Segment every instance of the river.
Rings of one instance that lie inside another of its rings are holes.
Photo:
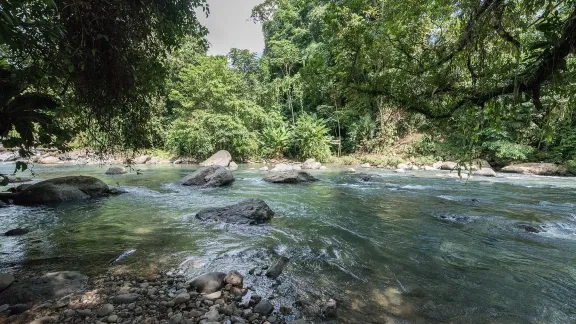
[[[178,186],[175,182],[198,167],[192,166],[142,166],[143,175],[105,176],[103,168],[96,166],[38,166],[33,169],[39,179],[67,175],[91,175],[129,191],[124,195],[86,202],[63,204],[51,207],[0,207],[0,232],[19,227],[31,228],[33,232],[21,237],[0,237],[0,272],[27,273],[60,270],[78,270],[91,275],[107,271],[111,260],[123,251],[133,249],[137,251],[113,266],[139,269],[168,265],[190,278],[207,271],[239,269],[261,295],[277,294],[276,304],[333,297],[339,301],[339,321],[345,323],[440,323],[570,323],[576,320],[576,178],[568,178],[501,175],[497,178],[476,177],[467,181],[451,178],[440,172],[413,172],[398,174],[388,170],[370,169],[371,177],[367,182],[337,166],[314,174],[322,181],[304,185],[281,185],[262,181],[263,173],[243,164],[235,173],[237,181],[229,188],[199,190]],[[251,197],[264,199],[277,214],[269,225],[253,227],[206,223],[196,220],[193,215],[203,207],[228,205]],[[248,275],[249,270],[270,264],[279,254],[291,257],[291,263],[280,278],[281,284],[277,287],[269,280]],[[541,233],[530,233],[518,228],[522,224],[542,227]],[[2,164],[0,172],[11,172],[14,165]]]

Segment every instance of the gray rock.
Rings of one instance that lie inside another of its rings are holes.
[[[228,166],[229,170],[233,171],[237,170],[239,166],[233,161],[232,160]]]
[[[255,305],[253,309],[254,313],[258,313],[262,315],[268,316],[274,309],[273,305],[267,300],[262,300],[256,305]]]
[[[109,317],[108,315],[107,322],[110,323],[116,323],[118,319],[118,316],[116,315],[110,315]]]
[[[14,276],[11,274],[6,274],[2,273],[1,275],[0,273],[0,292],[3,291],[9,287],[15,280]]]
[[[321,163],[312,158],[313,159],[308,159],[303,163],[301,167],[303,170],[310,169],[319,169],[322,167]]]
[[[280,164],[276,164],[270,171],[275,172],[286,172],[293,171],[296,169],[295,166],[289,164],[279,163]],[[300,169],[300,167],[297,168]]]
[[[441,164],[439,168],[442,170],[453,170],[457,168],[458,164],[459,163],[447,161]]]
[[[495,177],[496,175],[496,173],[493,169],[489,168],[481,168],[481,169],[474,171],[473,171],[472,175],[490,177]]]
[[[212,156],[200,164],[202,166],[218,166],[227,167],[231,161],[232,159],[231,155],[228,151],[222,150],[221,150],[212,155]]]
[[[564,166],[551,163],[524,163],[520,164],[517,164],[504,167],[499,171],[504,172],[511,173],[530,174],[548,176],[552,176],[556,175],[563,176],[567,174],[568,172],[567,168]]]
[[[22,177],[13,175],[9,175],[7,176],[9,183],[17,183],[28,182],[32,181],[32,178],[26,177]]]
[[[333,299],[328,299],[330,300],[326,301],[322,307],[322,316],[325,318],[333,318],[337,316],[337,304],[335,300]]]
[[[209,311],[208,312],[204,314],[205,319],[210,322],[216,322],[220,319],[219,318],[218,306],[211,306]]]
[[[30,322],[29,324],[41,324],[56,323],[58,319],[58,317],[54,316],[43,316],[43,317],[36,319]]]
[[[260,199],[248,199],[236,204],[228,206],[207,208],[197,213],[195,218],[205,221],[217,221],[229,223],[251,225],[257,225],[268,221],[273,217],[274,213],[264,201]]]
[[[189,301],[191,298],[189,294],[187,293],[182,293],[178,295],[173,299],[173,301],[174,305],[178,305]]]
[[[224,287],[224,280],[227,274],[220,272],[210,272],[212,273],[207,273],[193,279],[190,283],[190,288],[191,288],[198,292],[205,293],[212,293],[218,291]]]
[[[238,316],[232,316],[231,318],[231,322],[237,324],[235,323],[240,324],[244,324],[247,322],[244,319]]]
[[[96,315],[99,317],[104,317],[110,315],[114,310],[114,306],[111,304],[104,304],[96,311]]]
[[[361,164],[360,167],[363,168],[371,168],[371,165],[368,163],[363,163],[365,164]]]
[[[134,164],[144,164],[152,159],[153,158],[149,155],[141,155],[133,160]]]
[[[90,309],[79,309],[75,311],[81,318],[92,317],[94,315]]]
[[[78,272],[62,271],[64,272],[57,272],[49,273],[43,276],[30,278],[14,283],[0,294],[0,304],[8,304],[27,303],[35,301],[57,300],[65,296],[83,289],[87,281],[88,277]]]
[[[196,318],[202,317],[201,316],[205,313],[198,310],[191,310],[189,313],[190,316]]]
[[[13,315],[20,314],[25,312],[29,309],[28,305],[21,303],[20,304],[16,304],[9,307],[10,314]]]
[[[4,233],[5,236],[19,236],[24,235],[30,232],[30,230],[29,229],[19,228],[15,228],[17,229],[12,229]]]
[[[304,171],[291,171],[289,172],[280,172],[266,176],[264,179],[265,181],[273,183],[299,183],[319,181],[315,177]]]
[[[283,270],[290,260],[288,257],[282,256],[274,263],[275,264],[271,267],[270,267],[266,273],[266,276],[275,279],[279,277]]]
[[[209,300],[213,300],[213,301],[218,299],[222,296],[222,292],[221,291],[217,291],[212,293],[204,295],[203,298],[204,299]]]
[[[181,184],[187,186],[194,186],[202,188],[226,186],[231,184],[235,181],[233,174],[228,170],[224,167],[220,166],[211,166],[202,168],[187,176],[180,181]]]
[[[67,176],[43,181],[32,185],[14,196],[14,204],[19,205],[38,205],[56,203],[68,201],[81,200],[98,197],[107,196],[110,191],[109,187],[102,181],[93,177],[83,176]]]
[[[137,300],[140,296],[140,295],[133,293],[130,293],[126,294],[121,294],[114,297],[113,302],[116,304],[129,304]]]
[[[261,171],[269,171],[269,168],[266,166],[262,167],[258,170]]]
[[[172,316],[169,321],[169,324],[180,324],[182,322],[183,316],[182,314],[176,314]]]
[[[48,156],[40,159],[39,162],[41,164],[57,164],[61,163],[61,160],[57,157],[52,156]]]
[[[226,284],[230,284],[234,286],[242,286],[243,282],[243,276],[237,271],[230,271],[226,276],[224,280]]]
[[[111,167],[104,173],[107,175],[118,175],[127,173],[126,169],[123,167]]]
[[[9,309],[9,305],[7,304],[3,304],[5,305],[0,305],[0,313],[5,311]]]

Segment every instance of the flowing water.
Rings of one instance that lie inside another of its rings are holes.
[[[465,182],[438,172],[418,172],[398,174],[382,170],[370,170],[372,177],[367,181],[336,167],[315,174],[322,181],[305,185],[280,185],[263,182],[261,173],[244,164],[235,174],[237,181],[229,188],[199,190],[178,186],[175,182],[196,168],[192,166],[147,166],[142,175],[104,176],[104,169],[96,166],[36,167],[35,171],[40,178],[79,174],[96,176],[110,184],[126,189],[128,193],[116,197],[49,207],[0,207],[0,232],[21,226],[32,229],[32,233],[19,237],[0,237],[0,272],[79,270],[91,275],[105,271],[122,251],[137,250],[117,263],[122,266],[150,267],[160,262],[169,264],[190,278],[202,272],[236,269],[244,273],[260,294],[279,294],[274,300],[275,306],[289,304],[297,300],[318,300],[332,297],[339,301],[339,321],[347,323],[575,323],[576,317],[576,178],[507,176],[496,178],[475,178]],[[193,217],[203,207],[228,205],[252,197],[264,199],[277,214],[270,224],[263,226],[240,226],[200,222]],[[248,275],[249,270],[270,264],[278,255],[290,256],[291,262],[281,277],[281,285],[275,289],[272,281]],[[522,224],[539,226],[545,231],[531,234],[519,228]],[[9,172],[13,165],[0,165],[0,172]]]

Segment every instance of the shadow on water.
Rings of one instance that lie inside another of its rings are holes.
[[[105,167],[37,167],[40,177],[80,174],[97,176],[111,185],[124,187],[129,193],[117,197],[53,207],[11,207],[0,209],[0,231],[18,227],[31,228],[32,232],[21,237],[0,237],[2,258],[0,264],[2,271],[25,273],[59,270],[79,270],[88,274],[100,273],[110,268],[109,262],[126,250],[137,250],[117,264],[139,270],[160,262],[191,278],[203,272],[240,270],[259,295],[274,296],[274,306],[299,304],[304,312],[314,308],[317,301],[330,298],[339,300],[339,322],[361,323],[566,323],[575,321],[576,306],[566,301],[576,298],[576,215],[574,211],[576,187],[572,179],[515,177],[464,181],[432,173],[414,173],[403,175],[372,171],[368,179],[338,170],[316,174],[322,181],[307,185],[275,185],[262,181],[263,174],[244,166],[236,173],[237,181],[229,188],[197,191],[173,183],[196,168],[167,166],[145,166],[143,175],[104,176]],[[269,225],[252,227],[200,222],[193,215],[202,208],[238,202],[245,198],[263,198],[277,214]],[[291,261],[278,282],[258,274],[280,255],[291,257]],[[543,232],[529,233],[519,228],[520,224],[538,226]]]

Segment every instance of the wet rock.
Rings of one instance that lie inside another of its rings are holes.
[[[222,150],[217,152],[199,165],[204,166],[216,166],[227,167],[231,161],[232,159],[231,155],[228,151]]]
[[[8,310],[9,310],[11,315],[13,315],[20,314],[25,312],[29,309],[28,305],[24,304],[13,304],[15,305],[10,306]]]
[[[181,323],[181,322],[183,318],[182,314],[176,314],[171,317],[169,321],[169,324],[177,324]]]
[[[189,301],[191,298],[191,296],[187,293],[180,293],[182,294],[178,294],[173,300],[174,305],[178,305]]]
[[[234,171],[237,170],[239,166],[238,165],[238,164],[233,161],[232,160],[228,166],[228,168],[230,171]]]
[[[249,225],[257,225],[268,221],[273,217],[274,213],[264,201],[260,199],[249,199],[236,204],[224,207],[217,207],[207,208],[197,213],[195,218],[206,221],[217,221],[229,223]]]
[[[432,166],[424,166],[422,169],[425,171],[437,171],[438,169]]]
[[[301,168],[300,166],[290,165],[292,164],[278,163],[280,164],[276,164],[270,171],[275,172],[287,172],[291,171],[300,170]]]
[[[7,176],[9,183],[17,183],[28,182],[32,181],[32,178],[26,177],[17,176],[13,175],[9,175]]]
[[[41,164],[60,164],[62,161],[57,157],[52,156],[48,156],[40,159],[39,162]]]
[[[110,323],[116,323],[118,320],[118,316],[116,315],[110,315],[109,317],[108,315],[107,322]]]
[[[4,312],[9,309],[9,305],[7,304],[3,304],[5,305],[0,305],[0,313],[3,312]]]
[[[222,312],[226,315],[229,316],[233,315],[235,309],[234,304],[228,304],[222,308]]]
[[[92,317],[94,315],[90,309],[79,309],[75,311],[81,318]]]
[[[208,309],[210,310],[204,314],[204,317],[207,321],[212,322],[216,322],[220,319],[219,318],[218,306],[212,306]]]
[[[99,317],[105,317],[111,314],[114,310],[114,306],[111,304],[104,304],[96,311],[96,315]]]
[[[518,229],[519,228],[527,232],[532,233],[540,233],[542,230],[539,228],[534,226],[523,224],[519,225],[518,224]]]
[[[320,169],[322,165],[321,163],[316,161],[315,159],[311,158],[312,159],[307,159],[301,166],[301,167],[303,170],[310,169]]]
[[[220,166],[208,166],[210,167],[205,167],[198,170],[182,179],[180,183],[185,186],[194,186],[202,188],[216,187],[225,186],[232,184],[235,180],[233,174],[228,170],[224,167]]]
[[[36,319],[29,323],[30,324],[41,324],[56,323],[58,319],[56,316],[43,316],[43,317]]]
[[[563,176],[567,174],[568,172],[567,168],[564,166],[551,163],[521,163],[523,164],[518,164],[507,166],[501,169],[501,172],[513,173],[528,174],[540,175],[547,176],[551,176],[558,175]]]
[[[107,175],[118,175],[127,173],[126,169],[123,167],[111,167],[104,173]]]
[[[198,292],[205,293],[212,293],[217,291],[221,289],[224,285],[224,280],[227,274],[220,272],[210,272],[212,273],[207,273],[193,279],[190,283],[190,288],[191,288]]]
[[[472,172],[472,175],[479,176],[491,177],[495,177],[496,176],[496,172],[493,169],[489,168],[482,168],[478,170]]]
[[[128,304],[133,302],[137,300],[140,296],[140,295],[133,293],[128,293],[126,294],[121,294],[114,297],[113,302],[116,304]]]
[[[271,278],[274,279],[278,278],[281,274],[283,270],[290,260],[288,257],[282,256],[268,269],[267,273],[266,271],[266,276]]]
[[[67,176],[43,181],[32,185],[16,195],[14,198],[14,204],[21,205],[38,205],[56,203],[67,201],[82,200],[105,196],[109,194],[109,187],[102,181],[93,177],[83,176]]]
[[[274,309],[273,305],[267,300],[262,300],[256,305],[255,305],[253,309],[254,313],[256,313],[267,316],[271,313]]]
[[[247,322],[244,319],[238,316],[232,316],[231,318],[231,322],[235,324],[244,324]]]
[[[83,289],[88,277],[78,272],[65,271],[49,273],[43,276],[30,278],[14,283],[0,294],[0,304],[9,304],[26,303],[36,301],[57,300],[67,295]]]
[[[291,315],[292,311],[291,307],[283,306],[282,305],[279,309],[280,313],[285,316]]]
[[[318,179],[314,177],[310,174],[304,171],[291,171],[287,172],[280,172],[266,176],[263,181],[274,183],[301,183],[318,181]]]
[[[333,299],[328,299],[330,300],[326,301],[322,307],[322,316],[325,318],[335,318],[337,315],[337,304],[335,300]]]
[[[222,293],[221,291],[218,291],[211,293],[203,296],[203,299],[210,300],[215,300],[219,299],[222,295]]]
[[[226,284],[230,284],[234,286],[242,286],[243,282],[243,276],[237,271],[230,271],[226,276],[224,280]]]
[[[294,321],[290,324],[308,324],[309,322],[303,319],[298,319]]]
[[[133,163],[136,164],[145,164],[152,159],[152,156],[148,155],[141,155],[133,160]]]
[[[447,161],[446,162],[442,162],[442,163],[439,168],[442,170],[453,170],[457,168],[458,164],[459,163]]]
[[[30,232],[30,230],[29,229],[21,228],[15,228],[17,229],[12,229],[4,233],[5,236],[19,236],[24,235]]]

